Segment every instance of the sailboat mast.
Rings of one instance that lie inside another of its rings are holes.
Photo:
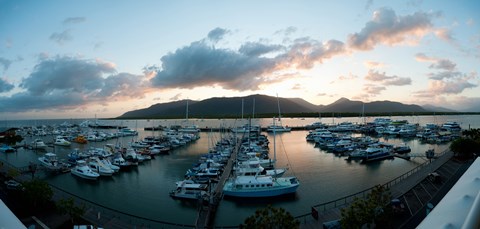
[[[188,100],[187,98],[186,111],[186,119],[188,122],[188,112],[189,114],[188,107]]]
[[[252,115],[252,119],[254,119],[255,111],[255,98],[253,98],[253,108]]]

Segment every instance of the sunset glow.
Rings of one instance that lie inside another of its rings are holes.
[[[176,1],[26,1],[0,0],[0,118],[6,120],[17,119],[117,117],[128,111],[148,107],[156,103],[162,103],[185,99],[200,100],[212,97],[228,97],[261,94],[291,98],[300,97],[314,104],[329,104],[342,97],[366,102],[388,100],[411,104],[439,106],[459,111],[480,111],[480,13],[480,1],[420,1],[416,0],[395,2],[370,0],[362,1]]]

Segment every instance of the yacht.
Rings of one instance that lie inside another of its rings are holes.
[[[287,126],[275,125],[271,125],[267,126],[267,132],[290,132],[291,130],[292,129]]]
[[[77,160],[77,165],[72,169],[71,170],[71,174],[82,178],[92,180],[96,180],[100,175],[92,170],[90,168],[84,160],[79,160],[78,162]]]
[[[90,167],[90,169],[102,176],[111,176],[114,174],[114,170],[109,167],[99,160],[100,159],[96,157],[92,157],[88,163],[88,167]]]
[[[38,158],[38,159],[40,162],[40,164],[46,168],[51,171],[60,171],[62,168],[63,167],[59,164],[57,155],[53,153],[47,153],[43,156]]]
[[[232,178],[225,183],[223,190],[225,196],[240,197],[271,197],[294,193],[295,193],[299,186],[299,182],[296,177],[275,178],[271,176],[239,176]]]
[[[112,169],[114,172],[115,173],[119,172],[120,171],[120,167],[112,164],[112,163],[109,159],[105,158],[99,160],[101,161],[101,162]]]
[[[35,139],[31,144],[32,149],[41,150],[46,150],[47,146],[42,139]]]
[[[59,136],[57,137],[56,138],[54,142],[55,145],[64,146],[70,146],[71,144],[72,143],[68,141],[63,138],[64,137]]]
[[[125,160],[119,152],[117,155],[115,155],[112,161],[112,164],[120,168],[120,170],[125,170],[130,168],[130,163]]]
[[[176,182],[176,189],[170,192],[170,196],[174,198],[185,199],[193,199],[195,200],[200,199],[208,195],[208,194],[207,190],[208,186],[207,184],[203,184],[195,183],[194,181],[190,180],[182,180],[184,181],[180,181]]]

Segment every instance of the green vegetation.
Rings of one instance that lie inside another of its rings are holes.
[[[82,219],[80,218],[84,215],[86,207],[83,205],[77,206],[75,203],[74,199],[70,197],[71,198],[66,199],[62,199],[57,202],[56,206],[59,211],[63,214],[68,214],[73,225],[76,221],[78,221]]]
[[[370,228],[374,225],[380,228],[389,228],[389,224],[390,208],[388,208],[391,199],[391,195],[389,190],[383,186],[377,184],[372,190],[365,199],[356,198],[350,206],[345,208],[341,210],[341,221],[342,228],[363,228],[364,225],[366,228]]]
[[[256,229],[290,229],[299,228],[300,223],[288,212],[281,208],[275,208],[270,205],[269,204],[266,208],[258,209],[255,214],[245,219],[244,224],[240,225],[241,228]]]
[[[454,152],[456,157],[460,159],[469,159],[473,158],[476,153],[477,157],[480,153],[480,129],[469,129],[471,130],[466,130],[462,131],[463,137],[460,138],[453,141],[450,146],[450,150]]]
[[[33,205],[33,208],[41,207],[44,204],[51,202],[51,199],[53,195],[53,191],[47,182],[38,179],[34,179],[30,181],[23,182],[23,187],[25,188],[24,193],[26,201]]]
[[[282,114],[282,118],[319,118],[317,117],[327,118],[354,117],[359,117],[363,115],[359,112],[358,113],[344,112],[339,113],[337,112],[303,112],[301,113],[288,113]],[[367,117],[392,116],[425,116],[434,115],[438,116],[443,115],[476,115],[480,114],[479,112],[414,112],[416,113],[408,112],[377,112],[375,113],[365,113],[364,115]],[[117,117],[119,118],[112,118],[109,120],[127,120],[150,119],[181,119],[186,117],[183,115],[165,115],[159,114],[146,117],[142,116],[125,118]],[[189,114],[189,118],[194,119],[240,119],[242,115],[227,115],[223,114],[213,115],[203,115]],[[255,118],[269,118],[278,117],[278,113],[264,113],[260,114],[255,114]],[[245,119],[252,118],[247,115],[243,115]]]

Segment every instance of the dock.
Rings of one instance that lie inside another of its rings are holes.
[[[195,225],[195,228],[199,229],[202,228],[213,228],[213,222],[216,212],[218,206],[223,196],[223,187],[227,179],[229,178],[233,168],[234,163],[236,160],[237,152],[239,149],[241,141],[237,141],[234,149],[231,155],[217,184],[210,190],[210,194],[208,200],[204,200],[202,204],[199,209]]]

